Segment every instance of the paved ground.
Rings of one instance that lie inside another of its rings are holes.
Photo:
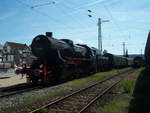
[[[0,69],[0,79],[2,77],[6,77],[15,76],[17,74],[14,73],[14,69]]]
[[[21,75],[17,75],[15,74],[13,69],[8,69],[10,70],[0,70],[0,78],[7,77],[8,77],[10,78],[0,79],[0,88],[9,86],[21,83],[25,83],[26,82],[26,78],[25,75],[23,79],[22,80]]]

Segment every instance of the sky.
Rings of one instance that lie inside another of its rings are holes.
[[[109,22],[102,22],[101,26],[102,28],[102,38],[103,50],[105,49],[110,53],[122,55],[123,53],[123,41],[127,45],[125,46],[129,54],[139,54],[144,53],[145,46],[147,38],[148,33],[150,29],[150,0],[0,0],[0,44],[4,45],[6,41],[21,43],[30,45],[34,37],[40,34],[45,34],[45,32],[53,32],[53,37],[60,39],[64,38],[72,40],[76,43],[83,43],[88,45],[91,47],[97,47],[98,39],[98,28],[97,24],[98,22],[98,18],[102,18],[102,21],[109,20]],[[87,16],[91,15],[92,17]],[[91,12],[87,11],[90,10]]]

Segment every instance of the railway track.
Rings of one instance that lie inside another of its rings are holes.
[[[86,113],[85,111],[97,100],[102,97],[106,94],[120,82],[123,75],[127,75],[133,72],[131,69],[130,71],[121,73],[119,74],[114,75],[96,83],[87,87],[74,92],[66,96],[54,101],[47,104],[41,107],[30,112],[28,113],[40,113],[41,110],[47,110],[43,113]]]
[[[41,86],[35,86],[34,84],[26,83],[25,84],[21,84],[16,86],[4,88],[3,87],[0,91],[0,98],[11,96],[13,95],[22,93],[37,89],[41,88]]]

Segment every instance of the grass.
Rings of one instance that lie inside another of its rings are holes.
[[[128,113],[129,105],[130,107],[130,102],[133,97],[132,96],[136,81],[136,80],[138,77],[138,76],[143,69],[144,68],[141,68],[139,69],[132,74],[132,75],[128,77],[123,81],[119,90],[119,92],[122,92],[116,97],[115,97],[113,101],[109,104],[102,107],[100,107],[97,109],[96,113]]]
[[[132,80],[126,80],[128,81],[124,81],[122,85],[124,93],[129,93],[133,92],[134,86],[133,88],[134,84],[134,81]]]
[[[98,81],[104,79],[104,78],[114,74],[118,74],[117,73],[125,71],[130,69],[132,68],[124,68],[122,69],[114,69],[110,71],[106,72],[101,72],[94,74],[94,75],[79,79],[73,80],[74,81],[69,81],[67,84],[67,86],[72,87],[76,87],[81,86],[87,84],[85,85],[89,84],[88,85]]]
[[[98,108],[97,112],[95,113],[127,113],[128,107],[130,102],[129,99],[130,101],[130,96],[127,95],[129,94],[124,94],[119,96],[114,100],[116,101],[114,101],[110,104],[103,107]]]
[[[91,84],[100,80],[104,79],[104,78],[112,75],[113,74],[117,74],[117,73],[125,71],[130,69],[132,68],[124,68],[122,69],[114,69],[110,71],[106,72],[103,72],[97,73],[93,75],[79,79],[78,79],[71,81],[68,82],[63,84],[63,85],[69,87],[66,89],[58,88],[54,90],[50,90],[47,94],[42,94],[44,95],[34,97],[26,100],[24,101],[20,104],[16,104],[12,106],[10,106],[4,109],[5,110],[12,110],[17,109],[24,106],[25,105],[29,105],[31,104],[47,98],[55,96],[69,92],[69,90],[67,89],[77,88],[82,86],[83,87]]]

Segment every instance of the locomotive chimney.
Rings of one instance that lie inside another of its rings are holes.
[[[53,33],[51,32],[46,32],[46,36],[51,37],[53,36]]]

